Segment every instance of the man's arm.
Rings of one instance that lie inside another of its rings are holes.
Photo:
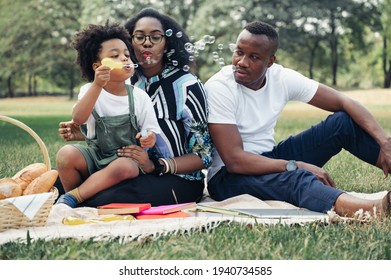
[[[386,176],[391,170],[391,138],[381,127],[370,112],[362,105],[358,102],[344,95],[333,89],[322,84],[321,83],[315,95],[309,103],[314,106],[325,110],[334,112],[339,111],[344,111],[349,114],[354,121],[364,130],[375,139],[375,140],[381,147],[380,155],[378,161],[377,166],[382,169]]]
[[[244,151],[242,140],[236,125],[232,124],[217,124],[209,123],[209,129],[212,140],[222,159],[228,171],[234,173],[249,175],[258,175],[271,173],[284,172],[287,161],[286,160],[272,159],[259,155]]]
[[[272,173],[286,172],[286,168],[287,160],[270,158],[244,151],[243,147],[243,143],[236,125],[230,124],[217,124],[209,123],[209,129],[213,142],[221,157],[228,171],[228,172],[246,175],[262,175]],[[325,184],[330,186],[335,187],[335,183],[326,171],[323,169],[314,165],[300,161],[296,161],[300,169],[305,169],[311,172],[321,181]]]

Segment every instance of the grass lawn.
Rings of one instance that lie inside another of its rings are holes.
[[[313,223],[302,226],[262,226],[246,227],[235,224],[222,224],[212,231],[196,231],[189,234],[174,234],[154,240],[148,239],[123,244],[120,239],[96,242],[91,240],[81,242],[70,239],[58,239],[47,242],[40,240],[25,244],[12,242],[0,246],[0,259],[7,260],[74,259],[103,260],[110,259],[117,260],[122,259],[155,260],[165,259],[204,260],[230,260],[234,259],[251,260],[257,259],[280,260],[391,260],[391,219],[382,221],[375,221],[369,224],[334,224],[328,225]],[[16,118],[29,126],[40,136],[47,146],[53,167],[56,152],[64,143],[57,133],[58,122],[70,119],[70,111],[74,102],[63,97],[0,99],[0,114]],[[380,170],[361,162],[343,150],[324,167],[337,183],[338,187],[348,191],[367,192],[375,192],[391,189],[389,178],[385,178]],[[28,164],[42,161],[42,155],[37,144],[27,133],[13,125],[0,121],[0,178],[9,177]],[[291,134],[297,133],[324,118],[328,114],[304,104],[293,103],[288,105],[279,122],[276,131],[276,139],[280,140]],[[349,92],[347,94],[364,103],[375,116],[387,132],[391,133],[391,90],[374,90]]]

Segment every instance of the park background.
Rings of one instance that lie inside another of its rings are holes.
[[[57,134],[58,122],[69,119],[80,86],[84,83],[74,62],[76,53],[69,45],[75,32],[91,24],[103,24],[107,21],[124,23],[142,8],[152,6],[173,17],[184,26],[193,43],[198,46],[196,75],[204,82],[224,65],[229,65],[232,54],[229,45],[233,43],[245,23],[254,20],[262,20],[276,26],[280,34],[281,46],[277,54],[278,62],[335,88],[363,103],[374,115],[387,132],[391,133],[391,94],[390,83],[391,51],[391,0],[376,1],[344,0],[315,1],[311,0],[250,1],[236,0],[134,1],[110,0],[57,0],[53,1],[33,0],[0,0],[0,104],[0,114],[13,117],[27,124],[42,138],[48,149],[53,167],[56,153],[64,143]],[[127,259],[148,260],[171,259],[208,259],[212,260],[253,259],[355,260],[359,259],[391,260],[391,220],[376,220],[368,223],[332,224],[315,223],[293,226],[265,226],[245,227],[235,223],[227,224],[223,223],[211,231],[201,229],[193,232],[168,234],[157,239],[149,238],[124,244],[120,238],[100,242],[63,239],[48,241],[27,239],[27,242],[11,242],[0,246],[0,259],[16,260],[27,259]],[[359,161],[343,150],[324,167],[336,182],[338,187],[351,191],[371,193],[390,189],[390,179],[383,176],[382,171]],[[33,139],[17,127],[7,123],[0,123],[0,177],[11,176],[28,164],[42,161],[42,155]],[[292,103],[285,109],[276,129],[276,141],[303,130],[325,117],[327,113],[304,104]]]
[[[69,46],[75,32],[91,24],[104,24],[106,21],[124,23],[144,7],[151,6],[173,17],[184,27],[196,48],[193,55],[197,62],[197,67],[194,71],[204,82],[222,66],[230,64],[232,53],[229,46],[234,43],[238,34],[246,23],[255,20],[265,21],[276,27],[280,35],[280,48],[277,54],[277,62],[294,69],[310,77],[340,89],[375,88],[389,88],[391,79],[391,0],[331,0],[325,1],[303,0],[281,0],[275,1],[255,0],[134,0],[130,1],[120,0],[0,0],[0,89],[0,97],[32,96],[58,94],[74,98],[82,81],[75,63],[75,51]],[[208,40],[213,35],[213,41]]]

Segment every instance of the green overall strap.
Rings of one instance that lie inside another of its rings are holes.
[[[136,118],[134,110],[134,101],[133,90],[133,86],[126,84],[126,88],[128,93],[129,107],[129,111],[130,117],[132,124],[132,125],[135,130],[135,131],[139,131],[138,130],[136,123]]]

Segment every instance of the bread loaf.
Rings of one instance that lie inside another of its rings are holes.
[[[47,171],[48,171],[48,168],[46,164],[42,163],[34,163],[27,166],[15,174],[12,178],[13,179],[21,186],[23,192],[26,188],[33,180],[41,175]]]
[[[58,176],[58,171],[56,170],[49,170],[33,180],[26,188],[23,192],[23,195],[37,194],[47,192],[51,191],[50,190],[53,186]]]
[[[0,179],[0,200],[12,197],[21,196],[22,194],[22,189],[21,187],[14,179],[10,178],[3,178],[5,179]]]

